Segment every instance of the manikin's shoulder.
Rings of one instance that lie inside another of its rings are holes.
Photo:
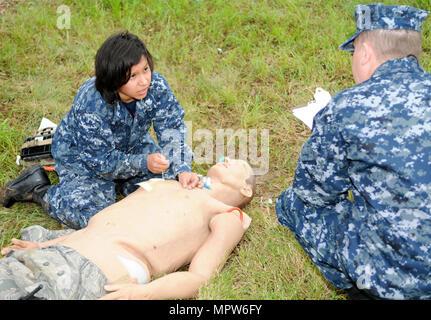
[[[221,228],[232,227],[232,224],[236,224],[240,223],[244,231],[248,229],[252,221],[251,217],[239,208],[235,207],[228,207],[228,209],[225,208],[220,210],[210,221],[210,228],[213,230],[217,228]]]

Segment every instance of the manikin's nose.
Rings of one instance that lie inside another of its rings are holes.
[[[224,166],[227,167],[230,161],[230,158],[223,156],[219,158],[218,161],[220,163]]]
[[[230,162],[230,158],[226,157],[225,156],[224,161],[223,163],[226,168],[227,168]]]

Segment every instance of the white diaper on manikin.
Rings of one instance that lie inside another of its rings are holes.
[[[131,278],[135,278],[137,279],[139,284],[144,284],[148,282],[148,275],[146,269],[136,261],[119,255],[117,255],[117,257],[122,263],[128,272]]]

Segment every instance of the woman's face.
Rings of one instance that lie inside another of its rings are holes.
[[[132,67],[130,71],[130,78],[128,82],[122,86],[119,90],[119,96],[122,101],[127,103],[133,101],[133,99],[138,100],[144,99],[148,92],[151,83],[152,73],[146,57],[143,54],[140,62]]]

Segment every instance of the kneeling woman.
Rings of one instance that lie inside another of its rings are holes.
[[[199,185],[199,178],[191,170],[192,152],[185,143],[186,129],[184,122],[184,111],[171,90],[165,78],[154,70],[152,57],[143,42],[135,35],[124,32],[112,36],[106,40],[98,50],[95,61],[95,76],[86,81],[77,92],[71,109],[62,120],[53,138],[52,152],[55,162],[55,168],[60,180],[58,184],[51,186],[42,168],[31,168],[17,179],[8,184],[8,190],[1,200],[4,206],[10,206],[14,201],[32,200],[41,204],[48,214],[70,228],[78,229],[86,226],[92,215],[115,202],[117,190],[125,196],[137,189],[136,183],[158,176],[163,172],[163,178],[179,180],[185,188],[192,188]],[[158,143],[147,133],[153,124]]]

